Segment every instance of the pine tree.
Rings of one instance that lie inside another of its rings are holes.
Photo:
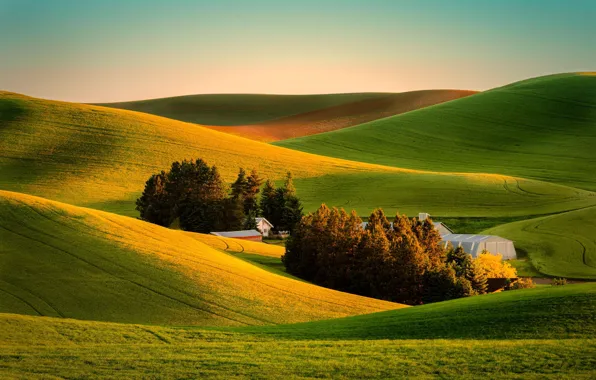
[[[477,260],[472,260],[471,264],[467,270],[466,277],[470,282],[472,287],[477,294],[486,294],[488,287],[488,283],[486,273]]]
[[[175,218],[173,211],[173,201],[166,191],[165,186],[167,179],[166,174],[163,170],[161,173],[151,176],[146,182],[144,190],[141,197],[136,200],[136,210],[140,212],[140,219],[163,226],[168,227]]]
[[[283,187],[284,192],[286,196],[295,196],[296,194],[296,190],[293,183],[293,177],[291,173],[292,172],[287,172]]]
[[[248,183],[245,170],[242,168],[240,168],[237,178],[231,186],[231,197],[234,199],[240,199],[244,200],[247,192]]]
[[[267,180],[264,187],[262,191],[260,202],[260,207],[261,215],[271,222],[277,230],[277,220],[275,219],[276,205],[276,190],[272,181]]]
[[[256,170],[253,169],[249,175],[246,180],[246,189],[244,197],[244,211],[246,218],[244,229],[256,229],[256,222],[255,218],[259,215],[259,207],[258,196],[263,180],[259,176]]]

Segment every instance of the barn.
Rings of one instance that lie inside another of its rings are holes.
[[[261,232],[263,237],[268,237],[269,235],[270,230],[274,227],[266,218],[262,217],[257,217],[255,219],[257,230]]]
[[[255,230],[242,230],[240,231],[229,231],[215,232],[211,232],[211,235],[230,238],[253,241],[262,242],[262,235],[259,231]]]
[[[512,241],[498,236],[488,235],[464,234],[451,234],[441,235],[442,241],[446,247],[450,244],[454,247],[462,247],[466,253],[470,253],[474,258],[484,251],[494,254],[501,254],[504,260],[517,258],[515,247]]]

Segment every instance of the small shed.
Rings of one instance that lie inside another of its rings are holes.
[[[230,238],[253,241],[262,242],[262,235],[259,231],[255,230],[242,230],[240,231],[229,231],[215,232],[211,232],[211,235]]]
[[[269,235],[270,230],[274,227],[266,218],[262,217],[257,217],[256,219],[255,217],[256,225],[257,229],[261,232],[262,236],[266,237],[270,236]]]
[[[513,241],[498,236],[490,235],[460,234],[448,234],[440,236],[446,248],[450,243],[453,247],[462,247],[466,253],[470,253],[474,258],[484,251],[486,251],[492,254],[501,254],[504,260],[517,258],[516,252]]]

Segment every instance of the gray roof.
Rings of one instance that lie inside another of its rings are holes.
[[[448,234],[442,236],[442,241],[461,242],[469,242],[494,241],[510,241],[510,240],[497,236],[491,235],[487,235],[465,234]]]
[[[244,230],[240,231],[229,231],[215,232],[211,232],[211,234],[217,236],[235,238],[241,237],[245,237],[262,236],[260,235],[262,234],[255,230]]]
[[[274,227],[271,222],[269,222],[266,218],[262,217],[257,217],[256,219],[255,217],[256,224],[258,224],[262,221],[264,221],[272,227]]]
[[[442,228],[443,229],[444,229],[450,233],[453,234],[453,232],[451,229],[441,222],[433,222],[433,224],[436,230],[438,230],[440,233]]]

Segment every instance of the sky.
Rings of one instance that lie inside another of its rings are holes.
[[[254,93],[287,94],[364,92],[398,92],[425,89],[456,89],[485,90],[519,80],[553,73],[596,70],[596,0],[302,0],[298,1],[272,0],[167,0],[0,0],[0,89],[43,98],[80,102],[110,102],[207,93]]]

